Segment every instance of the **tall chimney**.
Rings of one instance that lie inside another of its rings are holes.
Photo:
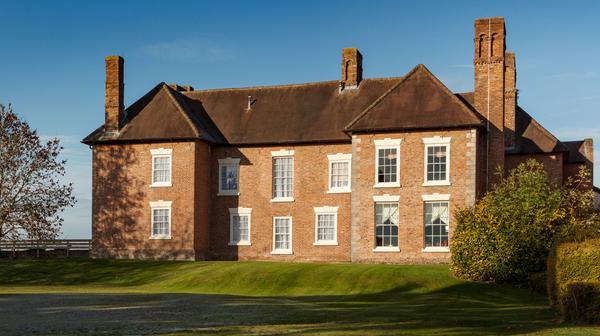
[[[121,126],[124,108],[124,94],[123,71],[124,59],[119,56],[107,56],[105,59],[106,72],[105,95],[105,121],[104,128],[106,132],[118,132]]]
[[[354,48],[344,48],[342,51],[342,75],[340,83],[340,90],[351,89],[356,89],[360,83],[362,79],[362,56],[358,49]]]
[[[512,52],[505,52],[505,76],[504,83],[505,87],[504,110],[505,118],[504,133],[505,148],[514,148],[516,141],[515,137],[516,111],[518,92],[516,88],[516,69],[515,54]]]
[[[474,103],[475,107],[483,117],[487,119],[487,142],[485,150],[487,158],[485,162],[486,170],[486,180],[488,189],[500,179],[496,174],[497,170],[503,171],[505,150],[504,141],[504,101],[505,87],[504,83],[505,61],[505,26],[503,17],[476,19],[474,25],[475,30],[474,47]]]

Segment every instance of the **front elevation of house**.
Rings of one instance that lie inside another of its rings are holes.
[[[343,49],[340,80],[290,85],[194,91],[190,86],[159,84],[125,110],[123,103],[123,58],[116,56],[106,57],[106,94],[105,123],[82,141],[93,150],[93,257],[183,259],[237,259],[419,263],[446,262],[450,258],[455,209],[470,206],[499,179],[496,170],[505,171],[532,157],[543,163],[552,181],[562,183],[582,166],[592,169],[592,140],[561,142],[517,105],[515,55],[505,51],[505,27],[503,18],[488,18],[475,20],[474,59],[474,92],[452,93],[424,65],[418,65],[402,77],[362,78],[362,56],[357,49]]]

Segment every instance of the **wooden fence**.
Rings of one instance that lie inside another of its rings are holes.
[[[66,252],[66,256],[68,257],[71,251],[89,251],[91,248],[91,240],[87,239],[69,239],[65,240],[4,240],[0,241],[0,252],[5,251],[12,252],[12,256],[15,257],[18,252],[29,251],[36,250],[36,256],[40,257],[40,251],[54,251],[61,250]]]

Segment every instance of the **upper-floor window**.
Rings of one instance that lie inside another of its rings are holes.
[[[160,149],[153,149],[150,151],[152,156],[152,187],[171,187],[172,161],[172,149],[158,148]]]
[[[351,171],[351,154],[339,154],[328,155],[329,167],[329,193],[345,193],[351,191],[350,185]]]
[[[229,245],[250,245],[250,238],[251,216],[252,208],[247,208],[240,207],[236,208],[229,208],[230,216],[230,240]]]
[[[171,201],[162,201],[150,202],[151,214],[151,234],[150,239],[171,239]]]
[[[387,138],[383,140],[374,140],[376,152],[375,159],[376,160],[375,165],[376,168],[375,175],[376,180],[375,187],[399,187],[400,185],[399,173],[400,161],[400,147],[401,139],[393,139]]]
[[[423,195],[424,205],[424,251],[429,252],[449,252],[449,222],[450,218],[449,213],[449,201],[450,195],[445,195],[435,194],[433,195]]]
[[[332,207],[327,206],[323,207],[314,207],[315,215],[315,241],[314,245],[337,245],[337,217],[338,207]]]
[[[424,181],[423,185],[450,185],[450,145],[451,137],[443,137],[435,136],[437,137],[426,138],[422,139],[425,145],[425,163]]]
[[[295,151],[291,150],[272,151],[273,162],[272,177],[272,184],[273,196],[272,201],[277,202],[285,202],[294,200],[294,158],[293,156]]]
[[[239,166],[240,158],[227,158],[225,159],[219,159],[219,190],[218,195],[238,195],[239,193],[238,179],[239,175]]]

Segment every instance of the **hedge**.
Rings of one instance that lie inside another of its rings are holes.
[[[579,242],[564,243],[559,245],[551,251],[548,260],[548,281],[547,285],[550,302],[561,314],[564,320],[575,322],[600,323],[600,237]]]

